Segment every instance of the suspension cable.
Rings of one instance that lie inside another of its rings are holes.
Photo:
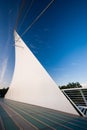
[[[27,28],[28,29],[24,29],[26,30],[22,33],[21,38],[25,35],[25,33],[31,29],[31,28],[39,19],[46,11],[51,5],[55,0],[51,0],[51,1],[41,12],[33,21]],[[15,41],[18,42],[20,38],[19,38]]]
[[[24,29],[26,30],[22,33],[21,37],[23,37],[26,32],[31,29],[31,28],[38,20],[46,11],[51,5],[55,0],[51,0],[51,1],[42,11],[33,21],[27,28],[28,29]]]
[[[21,1],[23,2],[21,2],[19,10],[16,21],[14,28],[16,30],[17,27],[22,13],[22,10],[24,6],[24,0]]]
[[[33,5],[34,1],[35,0],[32,0],[28,9],[27,9],[23,19],[20,25],[18,30],[20,30],[21,26],[23,25],[24,21],[25,20],[27,15],[31,9]]]

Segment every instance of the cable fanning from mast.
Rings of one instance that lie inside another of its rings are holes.
[[[31,29],[31,28],[38,20],[46,11],[51,5],[55,0],[51,0],[51,1],[42,11],[33,21],[22,34],[21,37],[23,37],[23,36],[27,31]]]
[[[22,0],[19,10],[16,21],[14,28],[15,31],[17,27],[22,13],[22,10],[24,6],[24,0]]]
[[[26,30],[22,33],[21,38],[25,35],[25,33],[31,29],[31,28],[39,19],[46,11],[51,5],[55,0],[51,0],[51,1],[41,12],[33,21],[27,28],[28,29],[24,29]],[[15,41],[18,42],[20,38],[19,38]]]
[[[20,25],[18,30],[20,30],[21,26],[23,25],[24,21],[25,20],[27,15],[31,9],[35,0],[32,0],[28,9],[27,9],[23,19]]]

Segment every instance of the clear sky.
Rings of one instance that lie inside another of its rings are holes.
[[[87,1],[85,0],[55,0],[52,4],[46,11],[25,34],[22,38],[40,62],[55,81],[58,85],[65,85],[69,83],[70,82],[79,82],[82,84],[87,84]],[[3,87],[9,85],[9,84],[11,80],[14,69],[14,65],[15,61],[14,58],[13,33],[15,22],[17,21],[16,28],[17,32],[21,35],[25,30],[27,28],[46,6],[51,0],[24,0],[21,4],[21,0],[0,0],[0,83]],[[19,16],[18,14],[19,11]],[[17,18],[18,15],[18,20]]]

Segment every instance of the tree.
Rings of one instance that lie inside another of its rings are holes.
[[[9,88],[2,88],[4,89],[0,89],[0,97],[4,98],[4,97],[7,92]]]
[[[60,89],[64,89],[75,88],[81,88],[82,87],[79,82],[74,83],[73,81],[72,83],[68,83],[67,85],[60,86],[59,85]]]

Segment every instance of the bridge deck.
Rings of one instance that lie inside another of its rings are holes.
[[[62,112],[49,109],[41,107],[28,104],[17,102],[10,100],[4,99],[0,99],[0,130],[87,130],[87,118],[85,118],[68,114]]]

